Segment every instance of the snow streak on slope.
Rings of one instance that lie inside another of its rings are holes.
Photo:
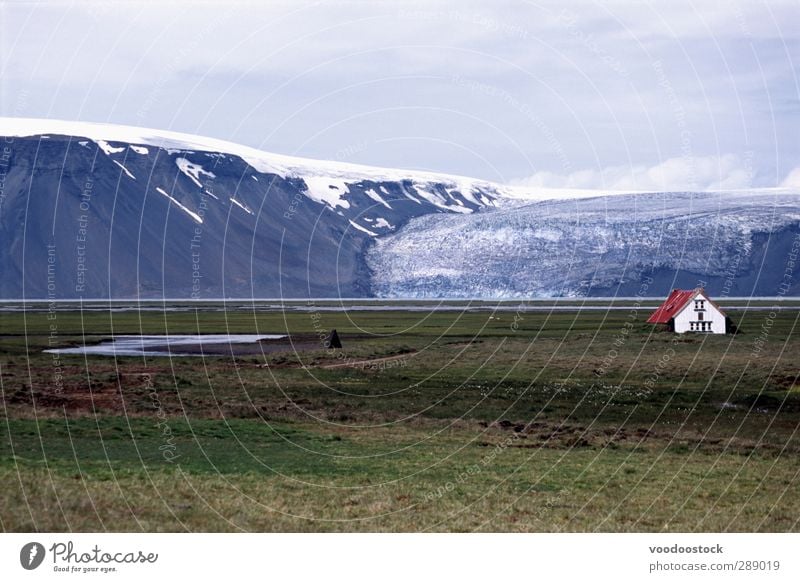
[[[189,215],[193,220],[199,224],[203,223],[202,217],[182,204],[177,200],[160,187],[156,187],[156,191],[161,194],[168,199],[179,208]]]
[[[255,215],[255,213],[249,208],[234,198],[230,198],[230,201],[237,206],[243,210],[247,213],[251,215]]]
[[[115,160],[113,160],[114,163],[119,167],[120,167],[123,172],[130,178],[135,180],[136,179],[134,175],[122,164],[119,162]]]

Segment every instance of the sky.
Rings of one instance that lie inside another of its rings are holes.
[[[724,189],[800,185],[800,4],[799,0],[651,1],[448,1],[86,2],[32,2],[0,0],[0,115],[128,124],[216,137],[278,153],[380,166],[437,171],[529,186],[610,189]]]

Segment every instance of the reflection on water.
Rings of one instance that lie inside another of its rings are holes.
[[[204,346],[218,346],[228,344],[252,344],[261,340],[278,339],[286,337],[285,335],[216,334],[203,335],[132,335],[118,336],[109,341],[104,341],[98,344],[43,350],[47,353],[116,356],[195,356],[204,355]]]

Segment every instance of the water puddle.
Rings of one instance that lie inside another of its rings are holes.
[[[132,335],[118,336],[113,339],[96,344],[43,350],[47,353],[78,355],[127,356],[187,356],[228,355],[237,353],[240,346],[257,343],[263,340],[276,340],[286,338],[286,335],[263,334],[259,335],[247,334],[205,334],[201,335]]]

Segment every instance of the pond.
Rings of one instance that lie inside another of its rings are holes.
[[[288,337],[284,335],[266,334],[205,334],[201,335],[123,335],[95,344],[43,350],[47,353],[113,356],[191,356],[230,355],[238,352],[240,346],[257,343],[266,340],[278,340]]]

